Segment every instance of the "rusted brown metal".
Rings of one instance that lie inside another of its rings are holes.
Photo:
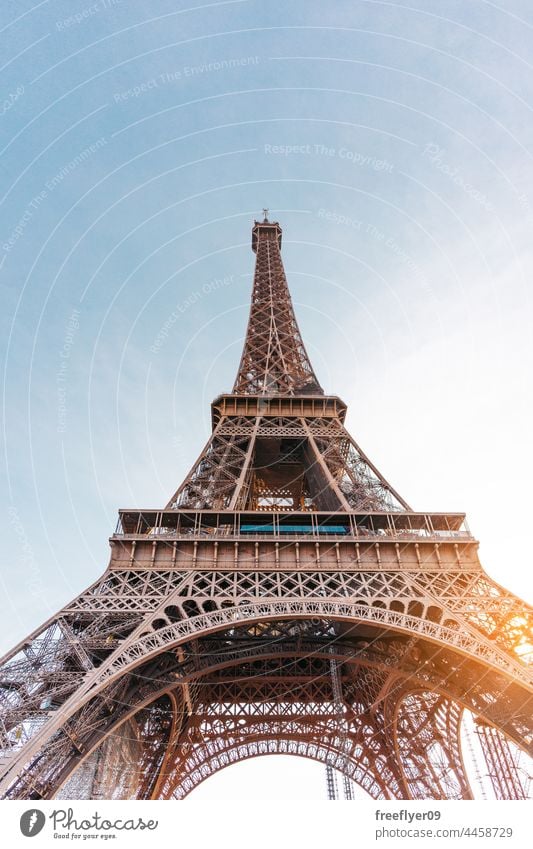
[[[312,369],[297,326],[280,255],[281,227],[265,218],[251,231],[256,264],[248,331],[233,393],[218,397],[212,404],[213,433],[193,468],[164,509],[120,510],[118,527],[111,538],[111,560],[103,576],[11,651],[0,663],[0,788],[5,798],[183,798],[203,780],[233,762],[270,753],[297,754],[326,764],[331,797],[337,794],[334,770],[340,770],[345,795],[350,798],[354,781],[375,798],[472,798],[461,750],[461,716],[465,708],[482,722],[485,751],[501,796],[525,795],[513,748],[533,752],[533,682],[527,654],[532,644],[532,610],[485,575],[462,513],[416,513],[379,472],[344,427],[346,407],[338,397],[325,395]]]

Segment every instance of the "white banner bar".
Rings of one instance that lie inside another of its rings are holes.
[[[436,849],[448,847],[498,847],[502,849],[530,849],[533,845],[532,831],[533,807],[530,802],[369,802],[365,801],[347,802],[256,802],[88,801],[1,802],[2,844],[11,847],[27,846],[44,847],[65,845],[66,841],[83,845],[135,847],[178,847],[185,844],[218,849],[271,849],[273,840],[283,849],[290,847],[312,849],[337,845],[347,849],[388,849],[406,847],[410,849]]]

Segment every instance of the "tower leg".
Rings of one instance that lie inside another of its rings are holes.
[[[519,760],[520,754],[518,749],[510,744],[501,731],[478,720],[476,724],[476,729],[494,791],[497,799],[508,800],[524,800],[528,798],[528,786],[532,777],[527,775],[519,768]]]
[[[414,799],[473,799],[473,794],[469,784],[461,753],[460,733],[462,710],[456,703],[430,692],[406,693],[398,700],[394,714],[394,737],[409,796]]]

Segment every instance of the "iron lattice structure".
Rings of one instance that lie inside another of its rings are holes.
[[[341,771],[345,796],[351,798],[354,781],[376,799],[472,799],[461,747],[462,711],[473,714],[496,795],[501,798],[524,798],[528,789],[516,753],[532,753],[532,677],[527,654],[533,644],[530,608],[485,575],[463,514],[414,512],[371,463],[344,427],[346,407],[339,397],[324,394],[313,371],[295,319],[280,254],[281,227],[265,219],[254,224],[252,245],[257,257],[248,331],[234,389],[212,403],[212,434],[194,467],[163,510],[122,510],[111,543],[111,562],[102,577],[4,657],[0,666],[1,792],[5,798],[182,798],[207,777],[233,763],[264,754],[297,754],[326,764],[330,797],[338,795],[335,770]]]

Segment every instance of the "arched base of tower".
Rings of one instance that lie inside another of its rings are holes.
[[[473,799],[461,750],[461,706],[443,686],[430,690],[428,669],[412,670],[412,660],[424,656],[420,647],[398,635],[376,636],[362,646],[355,629],[342,631],[329,620],[269,620],[213,634],[180,647],[166,667],[155,663],[159,678],[148,667],[139,674],[141,706],[116,719],[69,779],[65,772],[55,797],[183,799],[202,781],[233,763],[267,754],[294,754],[328,764],[350,778],[374,798],[419,799]],[[341,716],[332,690],[330,658],[336,657],[342,691]],[[121,784],[113,781],[118,753],[122,753]],[[188,669],[188,683],[171,684]],[[102,764],[108,758],[110,767],[105,779]]]

